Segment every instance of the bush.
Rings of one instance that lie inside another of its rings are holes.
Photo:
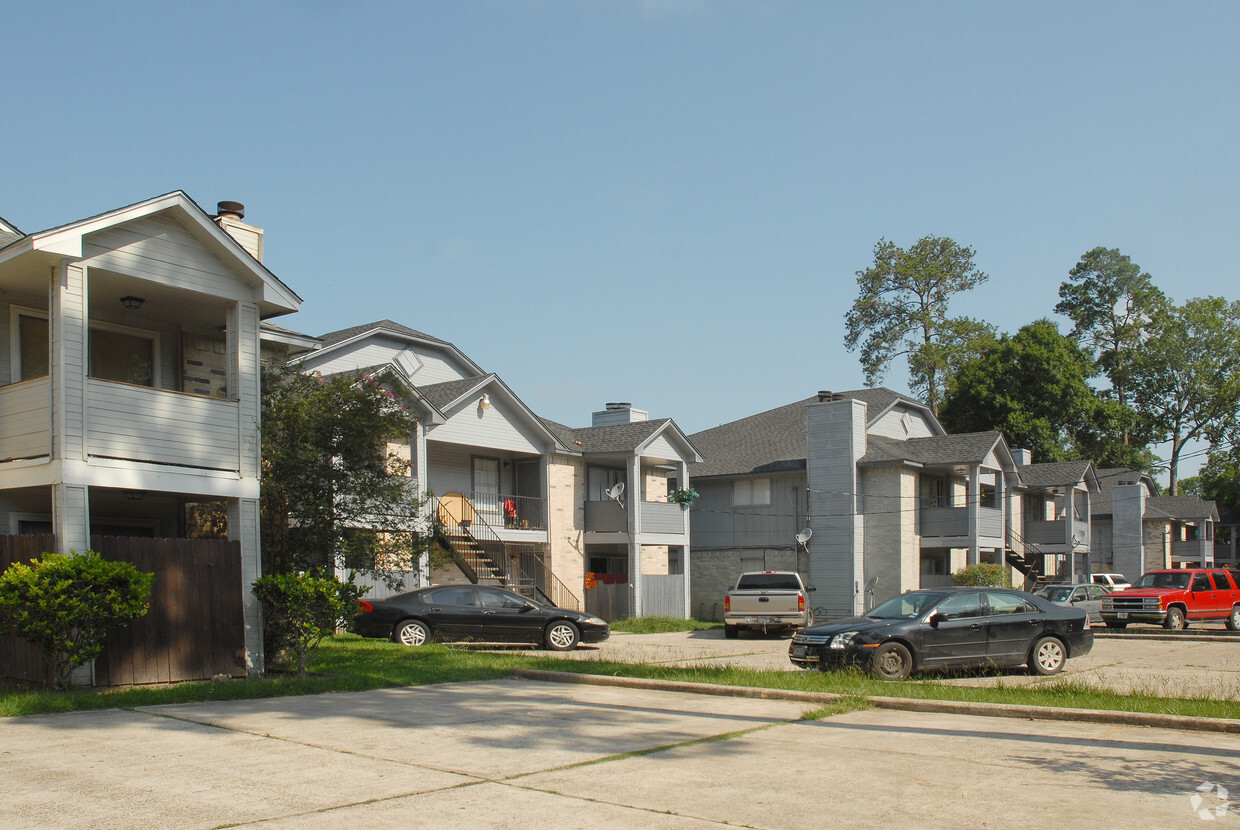
[[[954,573],[953,577],[957,584],[963,586],[1007,587],[1009,584],[1005,567],[995,563],[977,563],[963,568]]]
[[[0,575],[0,630],[29,641],[43,652],[57,689],[65,688],[74,669],[100,655],[109,628],[125,625],[147,613],[154,574],[141,572],[130,563],[104,560],[97,552],[88,551],[83,555],[46,553],[28,564],[14,563]]]
[[[305,676],[307,656],[340,626],[350,621],[358,612],[358,599],[369,587],[357,587],[352,581],[341,582],[333,576],[310,574],[272,574],[256,580],[253,586],[253,593],[263,606],[267,638],[275,653],[288,651],[295,655],[298,675]]]

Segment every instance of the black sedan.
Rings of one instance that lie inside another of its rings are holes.
[[[916,670],[955,667],[1027,665],[1036,674],[1053,675],[1061,671],[1067,658],[1087,654],[1093,646],[1093,633],[1085,611],[1064,607],[1021,591],[997,588],[961,588],[913,591],[884,602],[864,615],[806,628],[795,634],[790,646],[789,659],[799,667],[825,669],[849,665],[865,667],[882,679],[899,680]]]
[[[372,602],[362,600],[351,630],[363,636],[388,638],[407,646],[419,646],[429,641],[521,642],[541,644],[552,650],[571,650],[580,642],[593,643],[605,640],[611,635],[607,621],[584,613],[541,604],[514,592],[490,586],[444,585],[420,589]]]

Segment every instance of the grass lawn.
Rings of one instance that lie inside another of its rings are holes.
[[[1205,717],[1240,718],[1240,701],[1203,698],[1168,698],[1145,695],[1124,695],[1095,689],[1065,680],[1034,688],[1002,686],[988,688],[947,685],[930,678],[889,683],[856,671],[816,672],[769,671],[711,667],[682,668],[648,664],[562,659],[517,649],[497,653],[435,644],[412,650],[381,640],[342,635],[325,643],[312,662],[312,677],[300,678],[279,674],[263,678],[104,690],[87,689],[55,693],[0,686],[0,717],[91,709],[122,708],[186,702],[257,698],[330,692],[345,692],[397,686],[492,679],[507,676],[515,667],[764,688],[836,693],[847,696],[858,705],[867,697],[878,696],[1050,706],[1159,713]]]

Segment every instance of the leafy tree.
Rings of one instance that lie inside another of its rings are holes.
[[[295,658],[298,676],[305,676],[308,656],[340,626],[349,622],[358,612],[358,599],[369,587],[358,588],[352,581],[342,582],[334,577],[316,574],[285,574],[263,576],[253,584],[253,594],[263,606],[267,638],[274,646],[272,653],[291,652]]]
[[[304,374],[284,364],[264,369],[262,412],[263,463],[261,489],[264,572],[283,573],[341,565],[364,571],[390,569],[413,570],[428,541],[417,521],[422,500],[407,476],[409,463],[390,450],[388,440],[409,440],[417,420],[404,409],[397,397],[374,377],[357,372],[329,377]]]
[[[28,564],[14,563],[0,575],[0,631],[13,634],[34,644],[47,659],[55,688],[65,689],[74,668],[95,659],[102,651],[108,629],[125,625],[147,613],[154,574],[141,572],[132,563],[105,560],[96,552],[88,551],[83,555],[46,553]]]
[[[861,346],[861,363],[869,386],[877,385],[894,358],[905,355],[909,368],[909,388],[923,396],[928,406],[937,414],[940,397],[953,370],[979,339],[984,340],[993,334],[993,328],[980,320],[948,316],[948,304],[954,295],[977,286],[989,278],[973,264],[974,250],[946,238],[925,236],[906,251],[883,238],[874,247],[874,265],[856,274],[859,294],[847,316],[845,344],[850,352]]]
[[[1188,443],[1196,439],[1218,439],[1223,435],[1234,434],[1240,402],[1240,302],[1229,302],[1221,298],[1207,297],[1189,300],[1182,306],[1168,308],[1158,314],[1151,327],[1152,335],[1143,345],[1132,365],[1131,390],[1134,406],[1157,431],[1158,440],[1171,442],[1169,462],[1169,494],[1176,495],[1180,456]]]
[[[1127,406],[1131,371],[1136,354],[1147,335],[1152,320],[1167,303],[1165,296],[1152,282],[1151,277],[1117,249],[1097,247],[1083,255],[1059,290],[1060,301],[1054,310],[1074,321],[1073,335],[1086,347],[1110,382],[1120,407]]]
[[[1002,431],[1013,446],[1030,449],[1036,461],[1060,461],[1076,458],[1081,435],[1089,433],[1098,402],[1087,380],[1092,374],[1092,361],[1072,338],[1060,334],[1054,322],[1043,319],[1022,327],[1014,336],[1003,335],[976,357],[965,362],[957,372],[941,408],[940,419],[949,432],[973,432],[995,429]]]

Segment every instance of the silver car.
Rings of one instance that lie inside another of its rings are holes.
[[[1077,584],[1060,584],[1048,585],[1038,589],[1034,593],[1060,605],[1077,608],[1086,611],[1091,623],[1102,624],[1102,599],[1108,592],[1103,586],[1091,583],[1081,583]]]

